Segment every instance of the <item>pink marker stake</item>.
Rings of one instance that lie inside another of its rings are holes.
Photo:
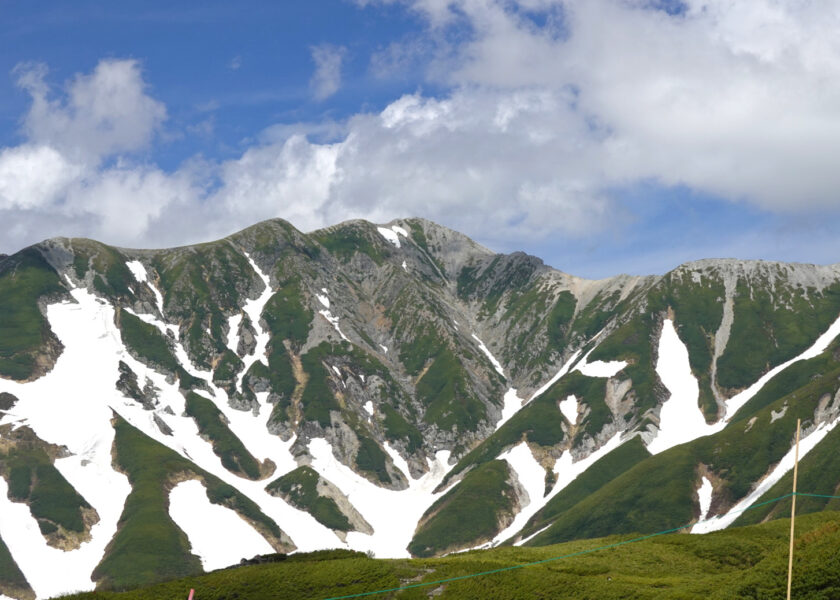
[[[191,589],[189,593],[188,600],[193,600],[194,594],[194,589]]]

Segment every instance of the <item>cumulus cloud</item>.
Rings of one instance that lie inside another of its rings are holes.
[[[339,90],[341,83],[341,69],[346,49],[328,44],[323,44],[311,47],[311,53],[316,69],[310,81],[310,85],[315,99],[321,101],[333,95]]]
[[[427,17],[430,29],[456,25],[470,30],[444,57],[445,64],[429,71],[443,74],[444,81],[456,86],[477,86],[501,91],[523,89],[574,90],[580,118],[592,124],[593,132],[583,143],[596,146],[604,172],[595,174],[602,187],[649,178],[667,185],[682,185],[775,210],[828,207],[837,205],[838,172],[830,166],[840,149],[840,17],[837,4],[827,0],[756,0],[748,3],[731,0],[686,0],[663,11],[663,3],[646,0],[526,0],[517,1],[467,0],[418,0],[408,4]]]
[[[23,130],[32,143],[51,146],[75,161],[94,163],[106,156],[139,150],[148,146],[166,118],[165,106],[148,95],[138,62],[131,60],[102,60],[90,74],[80,74],[68,82],[65,97],[53,98],[45,81],[47,70],[43,65],[22,65],[16,69],[18,85],[30,94],[32,103],[23,123]]]

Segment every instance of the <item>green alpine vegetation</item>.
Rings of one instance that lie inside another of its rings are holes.
[[[25,426],[12,431],[8,425],[0,428],[0,475],[6,479],[9,488],[8,496],[11,501],[25,503],[38,523],[39,529],[51,545],[76,547],[87,538],[90,526],[98,521],[98,516],[88,502],[78,493],[53,464],[54,456],[59,452],[59,448],[52,448],[37,437],[30,428]]]
[[[727,530],[702,536],[671,534],[626,544],[633,536],[614,536],[538,548],[506,547],[462,553],[434,559],[375,560],[360,553],[333,551],[287,556],[267,557],[264,563],[217,571],[118,594],[104,591],[66,596],[67,600],[151,600],[184,598],[192,588],[202,600],[295,598],[301,600],[321,600],[413,585],[431,584],[395,592],[387,592],[369,597],[386,599],[425,600],[431,595],[442,600],[490,599],[513,600],[562,597],[607,600],[729,600],[733,598],[759,600],[784,597],[786,584],[789,520],[779,520],[767,524]],[[840,597],[840,552],[840,513],[829,512],[798,517],[792,596],[798,599],[829,600]],[[499,572],[475,577],[463,577],[489,571]]]
[[[585,434],[596,435],[610,418],[610,413],[604,401],[605,395],[606,379],[587,377],[575,371],[560,380],[518,412],[498,430],[461,459],[447,474],[442,483],[441,488],[454,478],[468,469],[492,460],[508,448],[522,441],[548,448],[554,447],[566,440],[565,428],[569,430],[570,426],[558,407],[558,402],[564,400],[570,395],[574,395],[591,410],[579,428],[578,438]]]
[[[130,286],[138,285],[133,275],[126,265],[128,259],[116,248],[88,239],[77,239],[70,240],[70,247],[74,256],[73,264],[75,275],[78,279],[85,279],[89,272],[93,271],[93,286],[98,295],[113,299],[119,298],[124,299],[134,296]]]
[[[522,539],[542,529],[615,478],[627,471],[650,455],[640,437],[635,437],[600,459],[547,502],[545,506],[532,517],[516,537]]]
[[[242,442],[227,426],[225,417],[212,401],[194,392],[189,392],[186,396],[186,404],[185,413],[194,419],[202,436],[208,439],[212,445],[214,453],[220,458],[223,466],[232,473],[254,480],[260,479],[262,475],[260,464],[247,449]]]
[[[801,363],[792,365],[773,378],[762,392],[756,395],[722,431],[670,449],[657,455],[645,458],[560,513],[547,529],[528,542],[533,546],[587,537],[635,531],[650,532],[691,522],[699,513],[696,495],[699,465],[705,465],[718,480],[714,494],[723,508],[731,506],[747,495],[753,487],[791,448],[797,418],[802,418],[804,428],[813,423],[815,410],[837,393],[840,364],[834,356],[837,348],[835,343],[825,353],[809,361],[823,370],[812,374],[802,386]],[[837,439],[825,439],[814,451],[813,461],[828,461]],[[829,469],[818,489],[827,489],[840,482],[834,475],[836,469]],[[781,394],[772,401],[761,394]],[[596,474],[583,475],[583,482]],[[806,505],[816,506],[821,503],[809,501]],[[561,491],[556,501],[566,497]]]
[[[840,284],[834,284],[819,292],[815,290],[791,287],[783,291],[777,282],[775,292],[765,283],[758,286],[755,281],[750,287],[745,281],[739,281],[734,301],[734,318],[729,342],[718,362],[718,382],[722,387],[738,389],[746,387],[755,381],[769,369],[802,352],[835,320],[840,312]]]
[[[500,524],[512,520],[518,500],[515,488],[510,482],[512,474],[506,461],[496,460],[484,464],[468,473],[465,478],[433,504],[424,514],[408,548],[413,556],[426,557],[470,547],[491,540],[501,529]]]
[[[55,270],[47,264],[38,250],[33,247],[0,261],[0,306],[2,310],[0,321],[0,376],[17,380],[27,380],[36,376],[51,366],[61,349],[61,344],[51,331],[47,322],[39,307],[39,300],[43,298],[56,297],[66,293]]]
[[[180,337],[191,357],[198,367],[209,370],[212,366],[214,358],[226,350],[224,330],[227,324],[227,316],[240,311],[251,289],[262,282],[239,247],[227,239],[221,241],[164,251],[156,252],[151,263],[158,275],[164,302],[164,312],[169,321],[180,323]]]
[[[165,373],[177,376],[182,389],[191,389],[202,386],[205,382],[187,373],[176,358],[171,347],[170,343],[157,327],[145,322],[128,311],[122,310],[117,313],[117,324],[121,334],[121,338],[127,349],[139,360]]]
[[[310,513],[317,520],[325,526],[331,529],[345,532],[354,530],[349,521],[332,498],[319,494],[317,488],[321,476],[309,466],[302,466],[286,474],[270,483],[266,488],[269,492],[282,497],[295,507]]]

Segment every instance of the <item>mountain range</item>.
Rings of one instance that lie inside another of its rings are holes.
[[[524,253],[496,254],[457,232],[421,219],[400,219],[381,226],[357,220],[305,234],[280,219],[263,222],[217,242],[163,250],[131,250],[84,239],[54,238],[0,259],[0,598],[27,600],[87,589],[121,589],[220,568],[260,554],[339,548],[366,551],[378,557],[427,557],[504,544],[535,546],[616,534],[659,531],[691,523],[695,534],[787,516],[790,500],[742,510],[790,491],[796,421],[803,421],[799,489],[827,496],[840,496],[840,305],[840,267],[724,259],[687,263],[661,276],[617,276],[593,282],[561,272]],[[798,501],[800,513],[840,509],[840,499],[811,496]]]

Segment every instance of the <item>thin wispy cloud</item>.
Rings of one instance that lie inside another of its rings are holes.
[[[311,54],[315,67],[315,71],[310,81],[310,86],[314,98],[319,101],[323,101],[336,93],[340,89],[342,78],[342,64],[347,48],[326,44],[311,47]]]

